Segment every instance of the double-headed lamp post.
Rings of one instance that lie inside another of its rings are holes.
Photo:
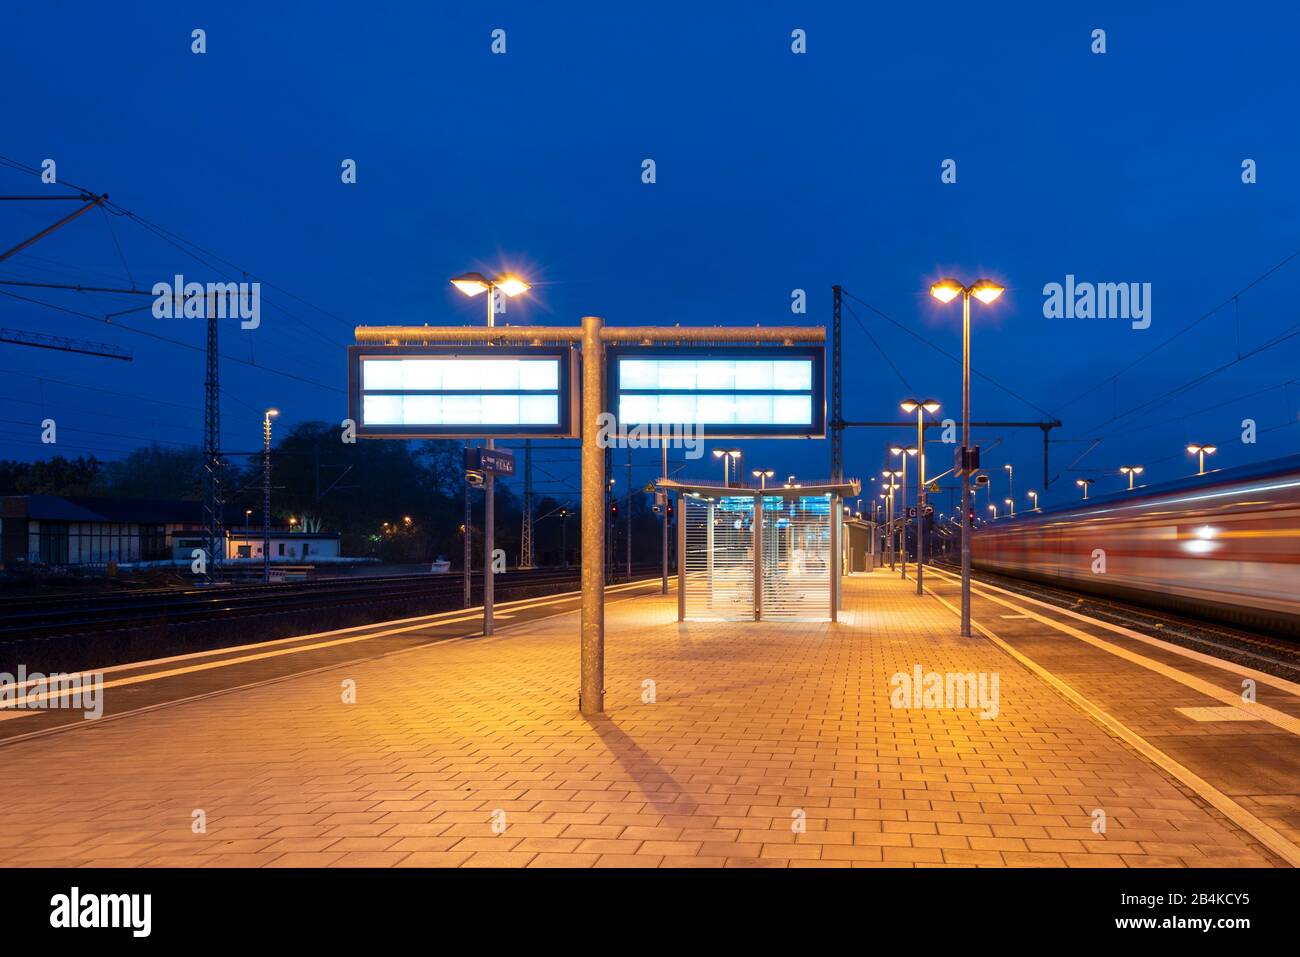
[[[450,280],[453,286],[470,298],[487,292],[487,324],[489,328],[495,326],[495,294],[498,289],[506,296],[512,298],[528,291],[531,285],[513,274],[505,274],[492,281],[478,272],[468,272]],[[485,471],[483,483],[485,494],[484,537],[484,588],[483,635],[488,636],[493,635],[493,613],[494,591],[493,583],[494,521],[494,472]],[[490,450],[496,447],[493,439],[488,439],[485,446]]]
[[[1187,446],[1187,450],[1189,454],[1199,455],[1199,475],[1205,475],[1205,455],[1217,453],[1217,447],[1211,444],[1200,444],[1194,443]]]
[[[924,426],[923,417],[925,413],[935,414],[941,407],[938,401],[931,399],[922,400],[910,399],[901,403],[902,410],[907,413],[915,412],[917,417],[918,478],[917,499],[918,524],[917,539],[918,560],[917,565],[917,595],[923,594],[924,535],[924,515],[926,499],[926,469],[924,447]]]
[[[1094,479],[1088,478],[1081,478],[1076,480],[1076,485],[1083,489],[1083,499],[1087,501],[1090,485],[1094,483]]]
[[[752,471],[753,477],[760,479],[761,485],[760,490],[765,490],[766,486],[766,480],[770,478],[774,477],[775,473],[773,469],[761,470],[756,469]]]
[[[906,464],[908,455],[919,455],[919,450],[914,447],[906,447],[894,446],[890,448],[890,454],[902,457],[900,496],[902,507],[902,515],[900,541],[900,558],[901,578],[906,579],[907,539],[906,503],[907,497],[907,475]]]
[[[724,465],[724,487],[730,487],[731,480],[730,475],[730,466],[733,461],[736,461],[737,475],[739,475],[739,460],[742,456],[742,452],[736,449],[730,450],[715,449],[713,453],[716,458],[722,458]]]
[[[278,416],[278,409],[267,409],[264,414],[263,487],[263,582],[269,582],[270,574],[270,523],[271,501],[271,464],[272,418]]]
[[[1125,465],[1120,467],[1119,471],[1123,474],[1127,475],[1128,479],[1128,486],[1129,490],[1134,490],[1134,481],[1136,476],[1143,473],[1144,469],[1142,466],[1129,466]]]
[[[886,523],[889,535],[888,540],[889,559],[891,571],[895,568],[895,499],[896,479],[902,473],[892,470],[882,471],[882,478],[888,478],[889,482],[886,492],[882,492],[882,497],[886,499]]]
[[[1004,287],[984,278],[967,287],[952,278],[944,278],[933,284],[930,290],[932,297],[946,304],[961,296],[963,303],[963,322],[962,453],[962,570],[961,635],[968,638],[971,634],[970,613],[971,520],[969,472],[965,458],[970,447],[970,300],[972,296],[987,305],[997,300],[1004,291]]]

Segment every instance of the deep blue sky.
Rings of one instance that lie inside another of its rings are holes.
[[[976,307],[975,368],[1066,421],[1053,450],[1054,492],[1073,498],[1080,474],[1117,488],[1116,466],[1137,460],[1154,480],[1188,472],[1187,440],[1218,441],[1224,466],[1297,451],[1298,337],[1129,417],[1110,420],[1237,356],[1296,324],[1297,258],[1230,306],[1110,382],[1106,380],[1300,247],[1300,151],[1293,42],[1300,12],[1218,4],[926,4],[922,5],[676,4],[167,4],[15,6],[0,40],[7,95],[3,154],[33,166],[55,157],[61,178],[111,195],[114,201],[312,304],[266,288],[261,329],[226,332],[224,351],[341,389],[352,324],[481,322],[481,303],[457,295],[445,280],[465,268],[515,268],[538,283],[530,297],[512,303],[508,321],[568,324],[593,313],[613,324],[828,323],[833,282],[950,352],[960,353],[959,308],[936,308],[924,291],[941,274],[1002,279],[1010,291],[992,310]],[[0,297],[0,325],[114,342],[135,352],[134,364],[0,345],[0,457],[41,457],[36,425],[45,414],[60,421],[60,452],[113,455],[146,439],[195,444],[201,436],[201,353]],[[0,277],[114,283],[217,277],[135,223],[94,213],[0,266]],[[849,303],[901,376],[846,311],[847,418],[888,419],[908,392],[926,392],[959,411],[960,368],[853,301]],[[226,362],[225,446],[256,448],[260,408],[277,405],[286,421],[343,418],[343,394]],[[1042,318],[1042,287],[1070,272],[1081,280],[1153,283],[1153,325]],[[1016,463],[1019,490],[1041,486],[1040,432],[984,431],[987,464]],[[810,476],[827,473],[827,443],[747,444],[749,463]],[[71,207],[52,203],[0,203],[5,249]],[[975,417],[1037,419],[1041,412],[977,378]],[[849,473],[876,475],[889,434],[857,430],[847,436]],[[120,298],[9,289],[96,315],[127,307]],[[199,346],[201,324],[139,314],[129,324]],[[571,483],[572,450],[538,454],[559,482],[538,487],[552,493]],[[50,190],[20,173],[0,168],[0,193]],[[808,290],[808,316],[790,315],[791,289]],[[1240,420],[1258,419],[1258,445],[1239,443]],[[656,471],[657,452],[638,457],[638,485]],[[340,184],[341,159],[358,160],[358,184]],[[490,31],[507,29],[507,55],[490,54]],[[207,29],[208,53],[190,53],[192,28]],[[790,31],[807,30],[808,54],[791,54]],[[1257,160],[1259,183],[1241,184],[1242,159]],[[1089,52],[1094,27],[1107,30],[1107,54]],[[640,183],[641,160],[657,161],[658,183]],[[958,183],[939,182],[943,159],[957,160]],[[52,381],[79,382],[126,395],[86,391]],[[717,472],[712,457],[691,467],[698,476]]]

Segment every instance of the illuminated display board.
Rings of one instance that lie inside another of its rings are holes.
[[[609,349],[609,406],[622,428],[632,429],[639,425],[685,425],[702,429],[705,435],[718,438],[823,437],[825,433],[824,349],[820,347],[684,347],[672,348],[617,347]]]
[[[574,353],[568,347],[372,346],[349,346],[349,416],[356,422],[358,437],[417,438],[536,437],[574,437],[577,418],[573,388],[576,364]]]

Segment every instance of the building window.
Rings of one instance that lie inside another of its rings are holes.
[[[282,557],[285,555],[285,543],[278,543],[278,555]]]
[[[165,527],[161,525],[145,525],[140,527],[140,560],[145,561],[154,561],[167,558],[167,551]]]
[[[41,562],[47,564],[69,564],[69,525],[65,522],[56,522],[42,521],[40,525],[39,538],[39,557]]]

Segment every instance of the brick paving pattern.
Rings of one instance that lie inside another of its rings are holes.
[[[1250,840],[985,640],[959,638],[953,614],[886,573],[846,578],[842,624],[677,624],[675,597],[627,600],[607,608],[607,717],[587,722],[576,711],[578,631],[575,613],[503,630],[494,639],[459,640],[4,747],[9,784],[0,812],[0,864],[132,866],[842,867],[849,866],[1266,866],[1272,861]],[[981,720],[978,709],[895,709],[890,704],[890,675],[924,671],[1000,674],[997,719]],[[342,703],[342,680],[355,680],[357,704]],[[1106,833],[1092,831],[1094,808],[1106,812]],[[197,809],[206,814],[206,834],[191,829]]]

